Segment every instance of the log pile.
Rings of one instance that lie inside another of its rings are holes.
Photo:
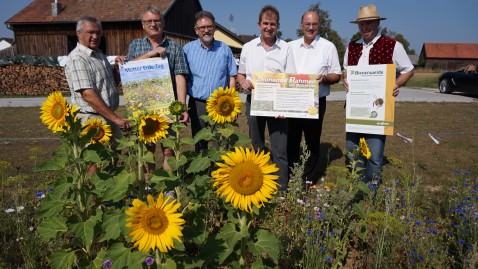
[[[69,92],[69,88],[65,76],[63,67],[36,66],[25,64],[15,64],[6,66],[0,67],[0,95],[26,95],[30,96],[39,95],[47,95],[55,91]]]

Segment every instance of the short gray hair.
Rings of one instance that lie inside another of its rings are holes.
[[[100,20],[94,17],[90,16],[81,16],[78,20],[77,22],[76,29],[77,32],[81,31],[83,28],[83,26],[84,22],[88,22],[96,24],[99,28],[101,32],[102,30],[102,25]]]
[[[141,18],[141,21],[144,15],[144,14],[148,12],[153,14],[161,16],[160,17],[161,21],[164,21],[163,15],[160,9],[157,7],[153,5],[149,5],[141,14],[140,20]]]

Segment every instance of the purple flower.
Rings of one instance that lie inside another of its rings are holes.
[[[310,221],[314,220],[313,219],[312,216],[307,216],[307,220]]]
[[[112,267],[113,263],[112,261],[108,259],[109,260],[105,260],[102,264],[103,269],[104,268],[108,268]]]
[[[321,251],[325,251],[327,249],[324,247],[320,247],[319,250]]]
[[[429,253],[434,253],[435,251],[432,247],[429,251]]]
[[[415,225],[420,226],[422,223],[419,221],[415,221]]]
[[[462,245],[465,243],[465,240],[461,239],[460,238],[458,242],[461,246]]]
[[[149,256],[145,259],[145,263],[149,266],[150,266],[155,262],[154,258],[153,258]]]
[[[327,257],[326,260],[326,262],[331,263],[332,263],[333,259],[332,257]]]

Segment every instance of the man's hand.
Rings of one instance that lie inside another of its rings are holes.
[[[121,130],[130,130],[131,128],[130,122],[129,121],[118,116],[115,120],[114,123],[118,125]]]
[[[179,121],[182,123],[185,123],[187,126],[187,122],[189,121],[189,115],[187,111],[186,111],[179,117]]]
[[[254,88],[254,87],[253,83],[249,80],[246,79],[242,82],[241,86],[246,94],[250,94]]]
[[[348,83],[346,78],[343,78],[343,85],[344,89],[346,92],[347,93],[348,93],[349,87],[348,88]]]
[[[115,59],[115,64],[124,64],[126,59],[126,56],[125,56],[119,55],[121,56],[117,56]]]
[[[167,53],[166,54],[166,49],[160,46],[157,46],[156,48],[148,52],[147,55],[150,58],[159,56],[160,57],[165,57]]]

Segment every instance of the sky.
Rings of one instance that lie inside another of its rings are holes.
[[[296,30],[299,26],[302,14],[313,4],[320,2],[320,8],[327,11],[332,22],[332,28],[337,31],[342,38],[349,40],[358,30],[357,25],[349,22],[356,19],[359,7],[374,3],[377,7],[379,15],[388,19],[381,21],[381,27],[386,27],[391,31],[402,34],[409,42],[411,48],[420,53],[423,43],[427,42],[436,43],[478,43],[478,21],[476,16],[478,9],[478,0],[377,0],[373,1],[351,0],[323,0],[317,1],[307,0],[199,0],[203,9],[212,12],[216,18],[216,21],[237,34],[259,35],[259,30],[257,25],[259,11],[266,4],[273,4],[280,11],[280,29],[284,38],[297,39]],[[4,22],[28,5],[33,0],[0,0],[0,37],[13,37],[13,32],[6,27]],[[230,20],[232,14],[233,21]]]

